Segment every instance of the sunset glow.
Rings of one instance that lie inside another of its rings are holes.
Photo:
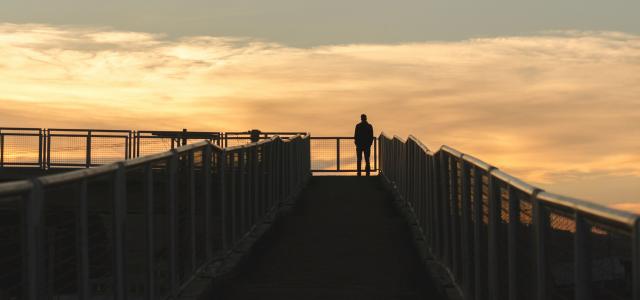
[[[153,33],[119,31],[101,28],[6,23],[0,26],[0,125],[9,127],[136,129],[245,130],[253,128],[276,131],[308,131],[316,135],[351,135],[360,113],[367,113],[377,135],[382,130],[405,137],[412,133],[435,151],[443,143],[474,155],[532,183],[547,187],[553,192],[600,201],[620,208],[640,211],[640,36],[618,32],[554,31],[531,36],[509,36],[458,41],[393,44],[351,44],[297,48],[267,41],[245,38],[197,36],[172,39]]]

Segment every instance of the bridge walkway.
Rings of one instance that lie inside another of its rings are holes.
[[[413,247],[409,228],[404,220],[395,210],[391,202],[391,195],[386,192],[378,178],[374,177],[313,177],[292,213],[284,217],[266,242],[259,245],[255,255],[249,261],[237,277],[222,285],[216,299],[444,299],[437,294],[433,282],[421,266],[418,255]]]

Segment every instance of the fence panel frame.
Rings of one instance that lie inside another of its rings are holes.
[[[588,234],[590,230],[584,219],[598,220],[599,224],[613,224],[631,236],[631,276],[632,299],[640,300],[640,217],[634,213],[617,210],[590,202],[549,193],[528,184],[474,157],[446,146],[441,147],[435,154],[422,145],[423,152],[416,152],[414,148],[416,143],[403,140],[396,136],[389,137],[383,133],[379,136],[380,150],[380,174],[399,195],[399,199],[416,207],[428,207],[426,214],[416,213],[417,222],[433,227],[423,231],[423,240],[427,241],[430,252],[448,268],[454,282],[465,299],[483,300],[488,299],[517,299],[520,288],[516,279],[520,271],[515,263],[520,258],[516,245],[517,230],[520,226],[520,197],[528,198],[532,206],[532,240],[535,263],[534,273],[536,294],[532,297],[540,300],[548,298],[549,270],[545,245],[550,242],[549,206],[559,207],[574,214],[576,222],[576,236],[571,249],[575,254],[573,277],[576,284],[575,299],[588,299],[592,296],[589,275],[591,269],[590,252],[584,248],[590,243]],[[508,217],[507,234],[508,274],[502,274],[497,265],[500,258],[498,253],[502,237],[498,228],[502,225],[501,209],[502,201],[501,191],[505,187],[508,192]],[[457,223],[451,212],[457,198],[456,178],[458,159],[462,168],[462,220]],[[426,156],[426,161],[432,161],[431,172],[433,178],[425,180],[423,176],[406,176],[415,172],[415,164],[422,160],[415,158],[416,153]],[[489,207],[488,224],[483,221],[483,176],[489,179]],[[429,188],[427,195],[435,195],[431,203],[428,197],[415,197],[415,189],[420,186]],[[466,254],[464,243],[472,241],[468,235],[473,235],[473,254]],[[455,226],[461,226],[462,241],[456,239]],[[500,280],[507,280],[508,291],[501,291]],[[472,228],[466,229],[472,217],[475,221]],[[463,247],[461,255],[455,254],[458,247]],[[467,208],[471,195],[473,199],[473,206]],[[467,262],[471,256],[474,262],[472,268]],[[416,199],[427,203],[415,203]],[[470,286],[473,279],[473,290]],[[472,215],[466,210],[471,209]]]

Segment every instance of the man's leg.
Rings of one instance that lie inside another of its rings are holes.
[[[364,151],[366,167],[366,176],[369,176],[370,174],[370,147],[367,147],[363,149]]]
[[[361,176],[361,169],[362,151],[364,149],[362,149],[359,147],[356,148],[357,154],[357,176]]]

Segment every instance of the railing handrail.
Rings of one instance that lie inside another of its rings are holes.
[[[414,136],[413,135],[409,135],[408,139],[406,140],[411,141],[417,144],[419,148],[427,154],[432,154],[432,153],[426,145],[425,145],[418,139]]]
[[[237,247],[262,225],[269,223],[276,217],[280,207],[291,204],[310,176],[309,133],[299,133],[286,139],[277,136],[236,147],[222,148],[208,140],[180,146],[160,153],[129,159],[125,159],[95,167],[0,184],[0,202],[3,216],[9,212],[8,225],[19,230],[15,235],[19,245],[1,244],[0,266],[5,266],[8,258],[23,262],[1,272],[0,279],[23,276],[23,281],[16,283],[9,292],[11,298],[39,299],[43,295],[55,296],[59,293],[77,293],[78,298],[85,299],[92,288],[89,268],[94,262],[89,257],[95,258],[96,243],[105,243],[101,247],[113,253],[113,258],[104,262],[114,270],[105,276],[107,294],[112,292],[115,299],[124,299],[128,293],[143,293],[146,299],[159,299],[154,286],[158,284],[167,285],[163,293],[173,300],[202,271],[210,264],[236,252]],[[56,257],[63,257],[62,261],[78,261],[76,273],[71,275],[79,280],[64,292],[57,283],[59,272]],[[157,245],[154,241],[159,233],[166,234],[166,242],[161,245],[166,256],[162,259],[169,273],[162,283],[154,272],[160,263],[154,260]],[[145,218],[143,227],[132,231],[143,241],[127,245],[127,225],[127,218],[134,215]],[[62,234],[76,238],[79,242],[64,246],[76,249],[74,253],[45,251],[44,246],[56,247]],[[146,289],[131,291],[127,286],[126,272],[135,272],[139,281]],[[144,261],[142,268],[134,267],[125,260],[126,252],[144,250],[144,254],[135,253],[136,260]],[[75,213],[69,220],[49,217],[52,212],[59,213],[64,209],[64,214]],[[103,230],[105,234],[92,241],[88,237],[96,237],[96,230]],[[166,205],[166,211],[160,213],[155,209],[156,205]],[[163,214],[161,223],[154,222],[155,214]],[[78,221],[73,230],[66,227],[70,221]],[[16,253],[6,252],[5,245],[11,245]],[[92,218],[97,213],[111,216],[104,218]],[[187,226],[179,225],[178,218],[184,218]],[[94,222],[108,223],[96,229]],[[167,228],[166,232],[156,231],[157,226]],[[5,286],[0,286],[0,293],[5,294]],[[214,212],[219,214],[220,218],[213,217]],[[58,203],[66,203],[62,209]]]
[[[544,300],[562,295],[578,299],[596,299],[593,295],[605,293],[618,294],[640,300],[640,216],[633,212],[625,211],[589,201],[546,192],[479,159],[446,145],[434,153],[424,152],[425,147],[411,135],[406,143],[396,136],[391,138],[382,132],[380,139],[382,164],[380,169],[384,180],[394,189],[394,194],[411,219],[417,226],[417,239],[426,242],[427,249],[448,272],[454,285],[465,299],[519,299],[523,293],[530,293],[531,299]]]
[[[42,128],[37,128],[19,127],[0,127],[0,131],[5,130],[20,130],[37,131],[42,130]]]
[[[202,141],[197,143],[185,145],[165,152],[138,157],[129,160],[125,160],[103,165],[93,168],[81,169],[63,173],[41,176],[37,178],[44,186],[64,183],[87,178],[95,177],[115,171],[121,165],[125,167],[132,167],[167,158],[173,155],[184,153],[209,145],[220,150],[224,149],[208,141]],[[303,135],[298,133],[293,137],[289,139],[283,139],[279,136],[273,136],[268,139],[246,144],[224,148],[225,151],[235,151],[233,150],[248,148],[279,140],[285,143],[298,138],[302,139],[308,137],[308,133]],[[30,187],[29,180],[23,180],[21,181],[15,181],[4,183],[0,183],[0,194],[12,192],[16,189],[23,189],[26,187]]]
[[[474,166],[484,170],[524,192],[531,194],[539,190],[538,199],[548,203],[557,205],[566,206],[601,218],[612,219],[629,226],[634,226],[640,215],[635,213],[614,208],[599,204],[592,201],[560,195],[545,191],[544,189],[529,184],[525,181],[507,173],[471,155],[464,153],[444,144],[440,150],[462,159]],[[380,136],[389,139],[389,137],[382,132]],[[415,137],[409,135],[409,138],[419,142]],[[394,135],[394,139],[403,140]],[[422,143],[417,144],[425,148]]]
[[[26,192],[31,189],[33,185],[31,181],[27,180],[21,180],[17,181],[13,181],[4,183],[0,183],[0,196],[3,195],[13,194]]]
[[[96,132],[115,132],[128,133],[133,132],[133,130],[119,129],[93,129],[89,128],[85,129],[81,128],[48,128],[49,131],[56,131],[77,132],[89,132],[87,131]]]

